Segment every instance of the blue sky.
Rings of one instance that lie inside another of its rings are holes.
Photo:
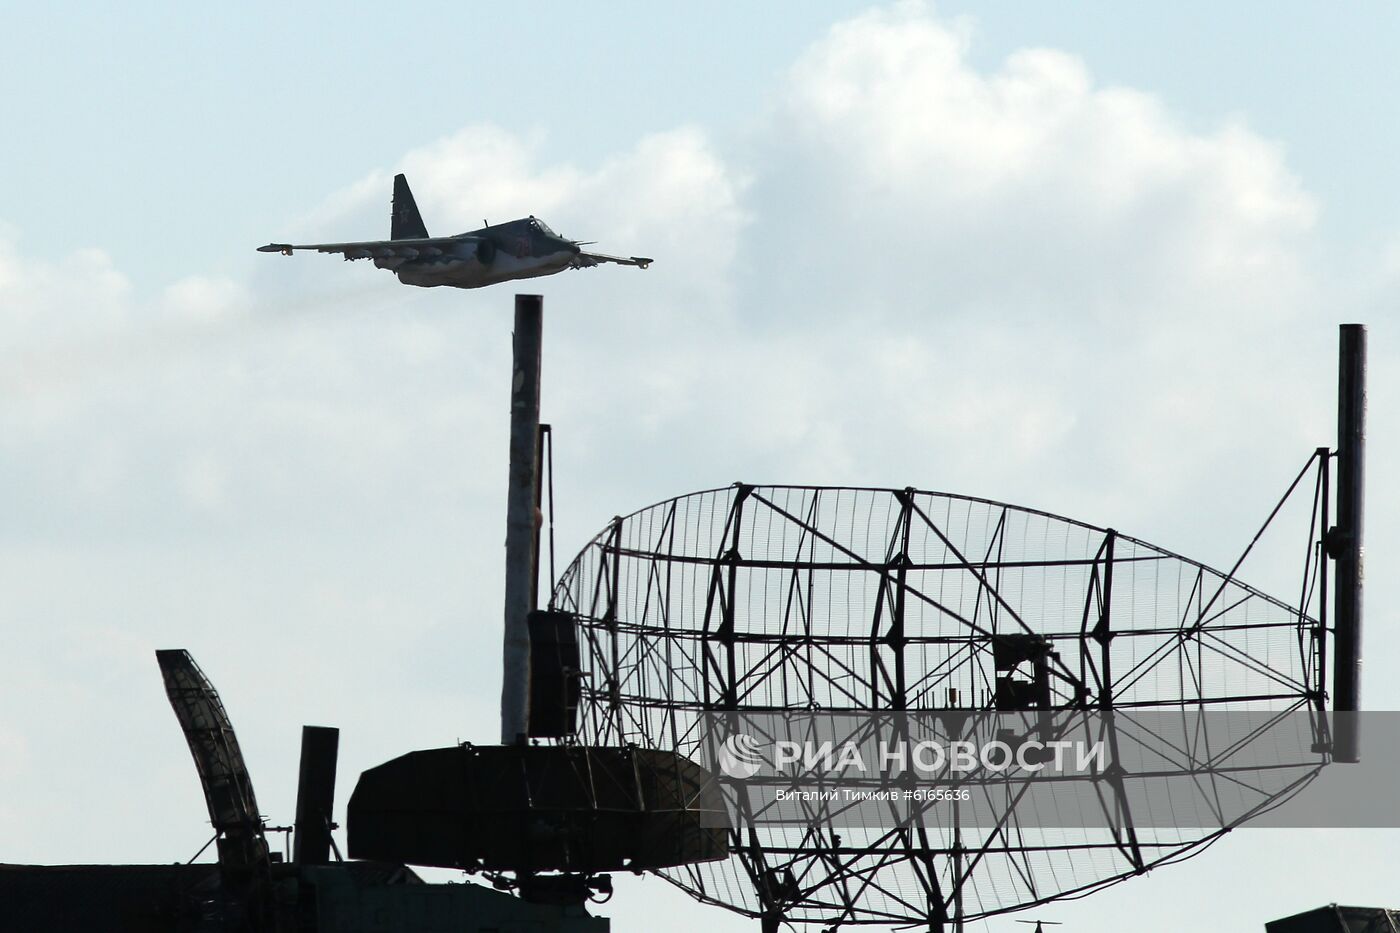
[[[833,21],[862,9],[862,3],[778,3],[688,6],[662,12],[645,3],[613,3],[605,16],[588,7],[436,6],[419,15],[381,15],[326,3],[193,10],[160,4],[71,8],[67,14],[15,5],[0,41],[11,91],[0,104],[0,119],[17,131],[1,157],[7,223],[17,226],[31,249],[49,256],[67,244],[101,245],[132,266],[179,251],[181,269],[227,269],[233,244],[257,239],[307,192],[338,187],[463,124],[487,121],[521,133],[543,131],[551,158],[588,161],[643,133],[689,122],[736,135],[754,120],[789,62]],[[1043,45],[1082,55],[1100,82],[1149,89],[1187,125],[1202,130],[1234,118],[1285,146],[1290,164],[1327,203],[1320,224],[1328,239],[1350,247],[1393,234],[1394,166],[1400,146],[1386,119],[1386,90],[1400,81],[1400,66],[1390,54],[1400,15],[1389,3],[1353,4],[1342,10],[1304,3],[1221,5],[1199,2],[1144,7],[1107,2],[1055,4],[939,4],[942,15],[973,18],[972,63],[989,69],[1016,48]],[[213,223],[225,248],[208,256],[190,234],[208,237]]]
[[[500,585],[510,290],[409,290],[367,264],[255,254],[269,240],[367,238],[386,234],[390,176],[406,170],[432,233],[537,212],[562,233],[657,259],[651,270],[601,269],[536,280],[546,299],[545,416],[559,428],[560,556],[571,554],[613,515],[686,491],[744,481],[914,485],[1006,500],[1075,516],[1227,568],[1309,452],[1331,441],[1336,324],[1359,319],[1372,324],[1370,672],[1400,649],[1383,611],[1400,595],[1384,571],[1400,550],[1400,498],[1380,481],[1400,452],[1388,413],[1400,405],[1393,313],[1400,293],[1395,130],[1388,119],[1399,13],[1386,5],[1122,5],[771,3],[665,8],[638,3],[603,7],[433,6],[385,14],[338,5],[9,7],[0,41],[0,193],[0,630],[0,834],[10,861],[176,860],[205,841],[198,788],[158,684],[152,649],[186,645],[223,690],[270,815],[290,813],[298,726],[313,721],[342,726],[342,802],[357,772],[408,749],[494,736]],[[1322,903],[1391,900],[1395,833],[1236,833],[1200,859],[1042,915],[1091,932],[1153,917],[1170,930],[1211,912],[1230,930]],[[615,905],[621,930],[664,908],[678,930],[740,927],[655,882],[626,881]],[[74,806],[99,768],[127,808],[99,830]],[[1287,594],[1295,584],[1282,545],[1249,565],[1244,579]],[[1373,672],[1364,686],[1372,708],[1400,708],[1400,691]],[[1339,854],[1307,872],[1293,862],[1307,848]]]

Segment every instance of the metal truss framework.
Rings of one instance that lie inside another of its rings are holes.
[[[263,824],[250,777],[229,717],[216,690],[188,652],[182,649],[157,650],[156,654],[169,700],[182,729],[199,774],[211,822],[216,835],[223,896],[230,901],[221,908],[238,922],[245,922],[260,929],[274,929],[271,862]]]
[[[559,580],[551,605],[579,614],[585,682],[579,739],[600,744],[631,743],[695,754],[702,715],[790,710],[990,710],[1011,702],[1060,709],[1238,708],[1275,710],[1324,709],[1327,623],[1320,539],[1326,526],[1328,450],[1320,449],[1307,463],[1230,573],[1223,573],[1115,531],[1000,502],[917,490],[737,485],[679,497],[615,520],[587,546]],[[994,826],[964,827],[946,820],[880,830],[836,831],[820,812],[802,828],[764,825],[741,811],[728,861],[667,870],[666,877],[695,897],[761,918],[768,929],[786,921],[821,925],[918,923],[936,931],[960,928],[963,922],[1092,890],[1198,852],[1225,831],[1180,829],[1051,830],[1021,824],[1011,815]],[[1314,479],[1302,588],[1296,605],[1265,595],[1234,578],[1241,563],[1310,474]]]

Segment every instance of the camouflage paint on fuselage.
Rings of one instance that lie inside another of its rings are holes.
[[[449,286],[475,288],[510,280],[550,275],[567,268],[576,261],[580,249],[573,242],[557,235],[543,222],[531,217],[459,234],[463,239],[456,248],[436,257],[407,259],[395,256],[374,259],[377,267],[393,270],[403,284],[425,287]]]
[[[292,255],[297,249],[340,254],[347,260],[371,259],[376,267],[393,271],[402,283],[422,287],[448,286],[473,289],[510,280],[551,275],[567,268],[580,269],[611,263],[646,268],[652,260],[645,257],[626,257],[583,251],[581,242],[563,238],[534,216],[446,237],[429,236],[404,175],[395,176],[390,239],[314,244],[269,243],[258,250]]]

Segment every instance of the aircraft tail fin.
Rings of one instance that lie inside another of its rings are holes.
[[[391,239],[425,239],[429,237],[404,174],[397,174],[394,179],[391,225]]]

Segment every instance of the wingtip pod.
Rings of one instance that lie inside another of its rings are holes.
[[[257,248],[257,251],[271,253],[275,252],[287,255],[292,255],[292,248],[290,244],[285,244],[272,243]]]
[[[640,269],[647,269],[654,259],[643,257],[631,257]]]

